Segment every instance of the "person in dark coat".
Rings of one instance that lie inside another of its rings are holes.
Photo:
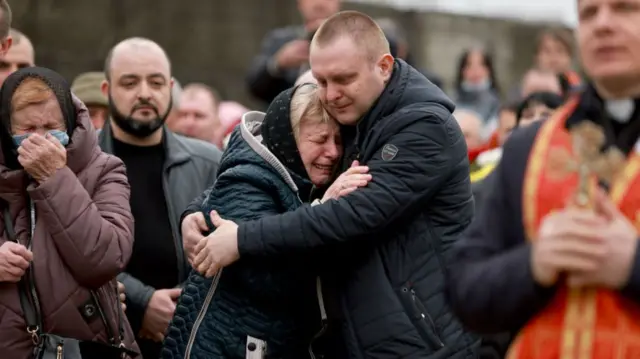
[[[255,351],[266,347],[264,354],[269,358],[298,359],[309,357],[308,349],[314,335],[321,329],[323,308],[322,301],[317,299],[314,259],[309,256],[280,256],[266,259],[246,258],[220,272],[215,279],[205,279],[198,272],[193,272],[180,299],[165,342],[162,358],[200,358],[237,359],[245,358],[247,345],[253,343]],[[324,110],[316,92],[317,85],[307,83],[284,91],[274,99],[266,114],[254,111],[247,113],[233,135],[221,163],[220,174],[209,195],[201,206],[201,211],[206,218],[212,209],[231,219],[245,221],[294,210],[310,200],[315,188],[325,189],[342,154],[339,126]],[[352,181],[360,178],[363,185],[367,183],[369,174],[357,173],[348,177]],[[329,189],[325,194],[325,200],[338,192]],[[216,228],[207,220],[209,231]]]
[[[444,292],[444,279],[450,265],[449,250],[471,221],[474,207],[470,186],[467,150],[461,130],[452,115],[455,106],[444,93],[408,64],[391,56],[384,34],[371,18],[356,11],[344,11],[326,20],[315,35],[311,48],[311,63],[325,107],[343,126],[342,136],[345,152],[342,162],[343,172],[355,159],[368,167],[373,181],[348,195],[313,206],[304,206],[290,212],[238,224],[215,217],[216,231],[199,244],[194,265],[199,271],[212,273],[242,257],[266,259],[288,254],[327,253],[327,259],[323,262],[322,283],[329,321],[325,350],[327,358],[475,358],[479,340],[464,329],[446,304]],[[195,215],[183,221],[183,227],[190,228]]]
[[[315,32],[324,20],[339,11],[342,0],[297,0],[297,6],[303,21],[303,25],[294,25],[276,29],[266,34],[261,43],[259,54],[253,58],[246,79],[248,90],[255,98],[262,101],[266,106],[282,91],[293,86],[297,78],[309,68],[309,44]]]

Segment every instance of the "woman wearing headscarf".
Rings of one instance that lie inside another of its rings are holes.
[[[62,76],[48,69],[32,67],[17,71],[6,79],[0,92],[0,270],[0,346],[3,358],[24,359],[37,357],[76,358],[107,358],[134,357],[137,350],[131,331],[117,299],[115,276],[124,269],[132,250],[133,220],[129,205],[129,188],[124,165],[119,159],[101,152],[87,109],[79,100],[73,99],[69,86]]]
[[[198,359],[210,358],[239,359],[252,354],[254,358],[304,359],[310,357],[312,339],[322,328],[324,305],[315,275],[314,258],[301,256],[264,260],[244,259],[218,273],[212,280],[193,272],[178,303],[175,316],[169,328],[162,357]],[[293,210],[319,197],[330,182],[342,154],[339,125],[324,110],[316,92],[316,85],[306,83],[285,91],[274,99],[266,113],[250,112],[244,115],[241,123],[234,132],[220,165],[219,176],[202,208],[211,231],[215,228],[208,217],[213,209],[227,218],[239,221],[246,221]],[[343,176],[326,191],[323,200],[339,197],[368,182],[369,176],[362,167],[353,167],[351,173]]]

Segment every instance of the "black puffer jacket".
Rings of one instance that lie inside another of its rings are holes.
[[[330,253],[324,276],[325,297],[336,304],[341,327],[349,358],[475,358],[479,340],[465,331],[453,315],[445,300],[444,280],[449,262],[449,249],[472,220],[474,207],[470,185],[467,149],[459,126],[451,115],[454,105],[441,91],[405,62],[397,60],[392,78],[377,103],[359,123],[352,137],[343,138],[345,145],[345,168],[355,159],[369,166],[373,179],[368,186],[337,200],[313,207],[305,206],[295,211],[250,222],[240,223],[238,237],[241,257],[260,257],[320,250]]]

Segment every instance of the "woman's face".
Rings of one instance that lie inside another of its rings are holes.
[[[551,71],[555,73],[562,73],[571,69],[571,58],[570,54],[562,43],[551,36],[545,36],[542,40],[538,51],[536,61],[539,68],[545,70]]]
[[[490,75],[489,70],[485,64],[484,55],[479,51],[472,51],[467,57],[465,65],[463,71],[463,80],[473,84],[477,84],[482,82],[488,80]]]
[[[37,133],[43,136],[48,132],[54,130],[65,131],[66,127],[62,112],[58,101],[52,92],[44,101],[29,104],[13,112],[11,116],[11,131],[12,135],[23,135],[29,133]],[[14,95],[14,99],[18,96],[22,96],[20,87]]]
[[[311,182],[316,186],[321,187],[328,184],[341,157],[343,151],[340,134],[340,129],[337,122],[332,121],[326,124],[315,122],[313,120],[303,119],[300,125],[298,146],[301,158]]]

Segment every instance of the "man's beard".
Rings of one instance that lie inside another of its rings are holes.
[[[109,111],[111,117],[119,128],[128,134],[137,138],[142,139],[147,138],[163,126],[171,110],[172,104],[172,98],[165,113],[161,116],[156,106],[153,105],[146,101],[140,101],[132,108],[131,113],[127,116],[120,112],[116,107],[110,93],[109,95]],[[143,121],[133,118],[133,113],[141,107],[150,108],[154,113],[156,117],[150,121]]]

